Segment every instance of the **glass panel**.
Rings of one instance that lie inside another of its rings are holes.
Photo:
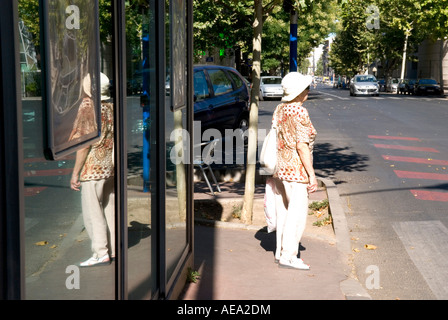
[[[236,87],[236,88],[240,88],[243,84],[243,80],[237,75],[233,72],[232,71],[228,71],[228,73],[232,79]]]
[[[222,70],[208,70],[208,72],[210,79],[212,83],[213,89],[215,96],[218,96],[232,91],[233,90],[231,81],[230,80]]]
[[[186,108],[177,109],[173,112],[170,106],[178,100],[186,100],[186,97],[171,97],[170,94],[177,94],[171,91],[166,97],[166,148],[167,152],[166,171],[166,237],[167,279],[169,280],[176,268],[187,245],[186,196],[187,185],[186,168],[184,159],[186,159],[188,150],[186,144],[188,140],[188,134],[186,134]],[[185,63],[186,59],[186,14],[185,1],[177,0],[172,0],[167,7],[167,21],[171,24],[167,31],[167,43],[171,43],[171,51],[167,53],[167,62],[176,73],[183,74],[187,72]],[[186,88],[187,83],[176,83],[177,87]],[[186,77],[178,76],[175,79],[186,81]],[[186,94],[186,90],[176,92],[178,94]]]
[[[156,90],[154,77],[155,59],[156,55],[155,46],[155,29],[154,22],[155,1],[126,1],[126,26],[127,62],[127,150],[128,172],[127,181],[128,191],[127,195],[128,227],[128,299],[150,299],[155,292],[156,280],[156,250],[152,250],[155,243],[156,230],[153,224],[155,212],[151,211],[151,200],[157,196],[155,185],[154,173],[156,154],[150,150],[156,143],[154,117],[156,109],[155,98]]]
[[[195,101],[198,102],[203,100],[209,97],[209,90],[207,81],[205,75],[203,71],[199,71],[194,73],[194,91]]]
[[[26,299],[115,299],[115,263],[110,263],[113,254],[114,236],[114,187],[112,159],[114,129],[113,124],[113,103],[106,97],[102,98],[102,131],[100,141],[80,152],[69,155],[59,161],[47,161],[44,155],[44,108],[41,97],[41,75],[39,53],[36,49],[39,45],[39,31],[38,2],[21,0],[19,4],[20,21],[20,48],[22,60],[23,150],[24,161],[25,219],[25,253]],[[67,111],[65,117],[70,117],[75,130],[82,130],[89,122],[81,116],[89,111],[88,84],[84,85],[81,65],[73,65],[69,71],[73,75],[76,83],[82,83],[84,95],[80,102]],[[102,72],[106,75],[111,75],[110,60],[105,59],[111,52],[107,42],[103,42]],[[110,258],[105,258],[101,267],[81,267],[79,263],[93,256],[103,257],[107,254]],[[61,13],[64,22],[68,15],[74,14],[71,18],[76,19],[87,15],[82,13],[87,7],[81,5]],[[105,77],[100,89],[105,96],[109,94],[110,80]],[[110,34],[105,27],[101,39],[106,39]],[[84,44],[77,44],[82,47],[88,57],[89,47]],[[88,160],[76,162],[80,155],[86,156]],[[102,19],[103,24],[107,18],[107,14]],[[110,8],[106,8],[106,12],[110,12]],[[79,8],[79,15],[75,14]]]

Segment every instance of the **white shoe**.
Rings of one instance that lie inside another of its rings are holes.
[[[310,266],[304,263],[302,259],[294,258],[293,258],[289,260],[283,259],[281,258],[279,261],[279,267],[283,268],[287,268],[303,270],[309,270],[310,268]]]
[[[85,261],[81,263],[80,262],[80,267],[86,267],[97,266],[106,265],[110,264],[110,258],[108,254],[107,254],[100,258],[98,258],[92,257]]]

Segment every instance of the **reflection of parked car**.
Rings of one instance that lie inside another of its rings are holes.
[[[264,100],[266,98],[282,98],[283,94],[283,90],[281,84],[282,78],[279,76],[263,76],[261,77],[260,88],[260,100]]]
[[[379,87],[376,78],[372,75],[356,75],[350,82],[350,94],[351,96],[362,95],[379,95]]]
[[[414,85],[416,81],[417,80],[409,79],[403,79],[405,80],[401,80],[398,86],[397,94],[413,94],[414,92]]]
[[[440,85],[436,80],[432,79],[420,79],[415,83],[414,88],[414,94],[419,95],[427,95],[432,94],[439,95],[443,95],[444,92]]]
[[[229,67],[211,66],[194,66],[194,121],[201,121],[201,127],[202,131],[210,128],[214,128],[224,132],[225,129],[235,129],[239,128],[244,131],[248,128],[249,120],[249,91],[245,79],[234,69]]]
[[[385,81],[384,79],[380,79],[379,81],[378,79],[379,90],[380,92],[384,92],[386,90],[385,87],[386,89]]]
[[[392,79],[389,79],[386,85],[386,91],[389,92],[396,93],[398,88],[399,80],[395,78],[390,78]]]

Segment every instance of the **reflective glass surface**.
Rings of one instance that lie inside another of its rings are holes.
[[[61,70],[63,79],[70,79],[67,89],[77,93],[76,102],[63,110],[56,107],[54,111],[64,116],[64,123],[72,129],[68,136],[58,136],[65,141],[95,130],[96,122],[91,111],[93,107],[101,107],[101,136],[81,151],[72,153],[56,161],[48,161],[44,153],[46,142],[46,108],[42,99],[42,64],[40,52],[38,2],[21,0],[19,4],[19,23],[22,85],[23,162],[24,169],[25,255],[26,299],[85,299],[115,299],[114,224],[114,182],[112,158],[114,131],[113,123],[114,105],[110,95],[110,87],[113,82],[111,64],[111,47],[108,41],[102,42],[101,72],[105,75],[100,88],[93,88],[93,75],[86,71],[91,59],[89,47],[83,40],[70,25],[57,26],[66,39],[70,39],[70,45],[85,53],[75,57],[67,50],[55,48],[53,53],[66,62]],[[67,6],[66,10],[54,11],[52,5],[48,14],[59,15],[58,23],[64,23],[68,18],[76,27],[86,9],[90,10],[82,0],[78,6]],[[101,92],[101,106],[95,106],[94,92]],[[103,26],[103,40],[110,34],[108,28]],[[101,21],[110,23],[110,15],[105,14]]]

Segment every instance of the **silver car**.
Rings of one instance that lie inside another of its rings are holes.
[[[387,83],[386,86],[386,91],[388,92],[397,93],[399,84],[399,79],[394,78],[390,78]]]
[[[378,83],[376,79],[373,75],[357,75],[351,80],[350,85],[350,95],[352,96],[363,95],[374,95],[378,96],[379,94],[379,87]]]
[[[276,99],[282,98],[283,94],[283,90],[281,85],[282,79],[282,77],[278,76],[263,76],[261,77],[259,98],[262,102],[265,98],[278,98]]]

